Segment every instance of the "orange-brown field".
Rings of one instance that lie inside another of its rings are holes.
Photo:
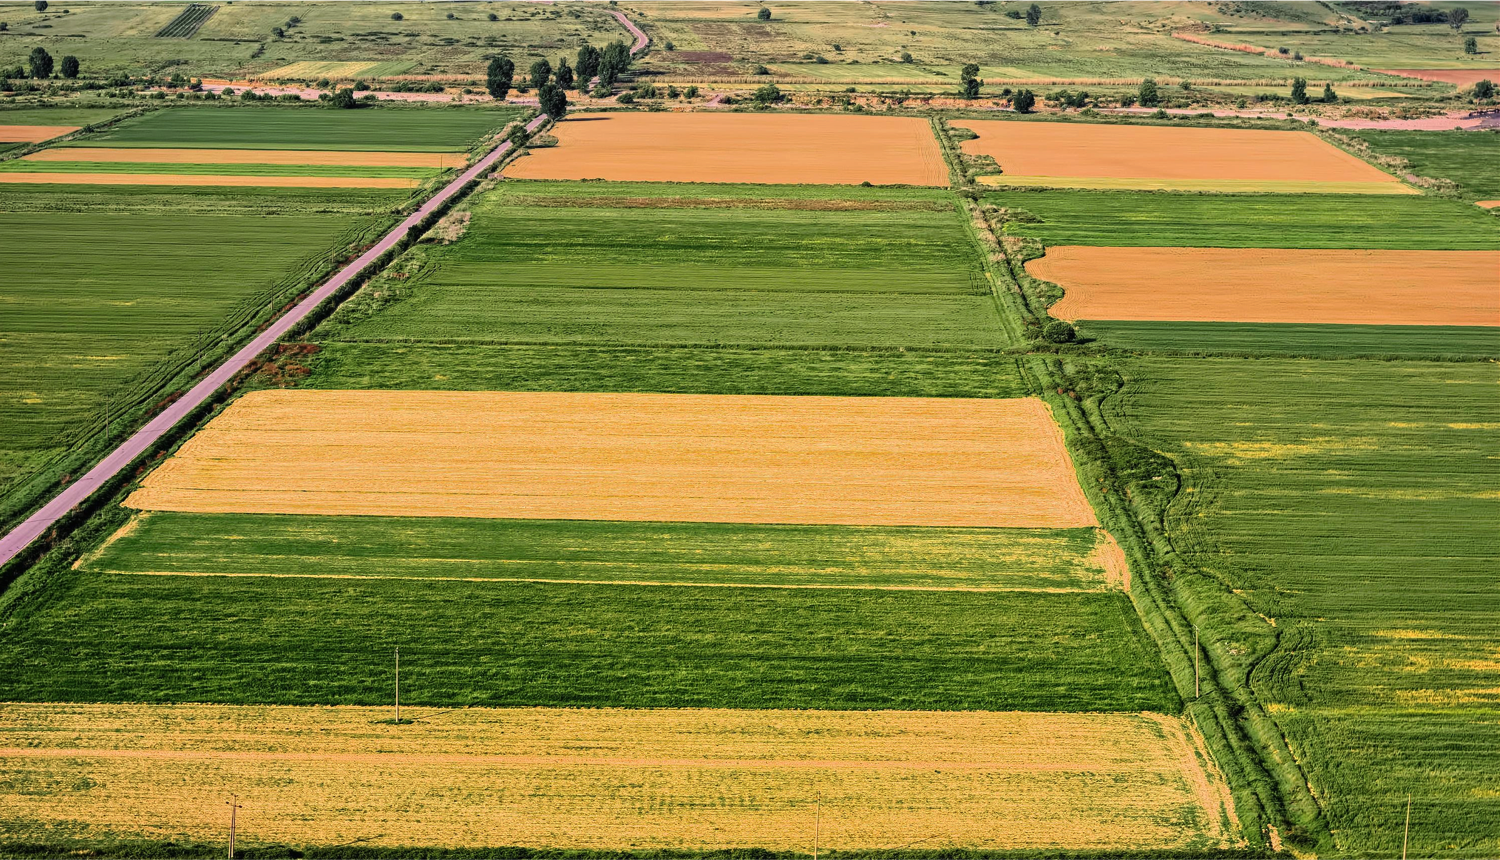
[[[133,508],[200,512],[297,513],[513,518],[1061,528],[1096,525],[1048,407],[1038,399],[958,399],[469,392],[271,390],[247,393],[151,474],[127,502]]]
[[[41,184],[136,185],[241,186],[278,187],[350,187],[373,188],[415,188],[421,183],[417,179],[391,177],[264,176],[185,174],[83,173],[61,172],[0,172],[0,183]]]
[[[627,181],[740,183],[875,184],[947,185],[948,174],[941,151],[926,120],[915,118],[862,116],[689,113],[622,113],[569,116],[551,132],[560,140],[556,147],[535,150],[506,169],[507,176],[535,179],[601,179]]]
[[[1394,177],[1328,144],[1309,132],[1086,124],[1078,123],[962,120],[951,125],[976,131],[980,138],[960,143],[966,153],[993,156],[1004,172],[996,181],[1003,184],[1118,187],[1130,187],[1134,179],[1151,188],[1208,189],[1222,182],[1227,190],[1256,190],[1260,184],[1268,184],[1263,190],[1336,190],[1345,192],[1368,186],[1368,192],[1413,193]]]
[[[1477,201],[1476,205],[1480,207],[1488,209],[1493,208],[1500,208],[1500,200],[1485,200],[1481,201]]]
[[[219,842],[225,837],[227,796],[238,793],[240,845],[501,846],[592,849],[735,848],[812,851],[815,825],[821,850],[928,847],[1203,850],[1240,844],[1227,789],[1190,728],[1179,718],[1153,714],[1099,714],[682,710],[402,709],[415,724],[391,726],[389,709],[342,707],[0,704],[0,827],[15,840],[65,829],[68,834]]]
[[[1050,309],[1060,319],[1493,326],[1500,325],[1500,252],[1474,251],[1354,250],[1091,247],[1061,246],[1047,249],[1046,256],[1025,264],[1033,276],[1060,284],[1066,295]]]
[[[252,164],[330,166],[378,166],[448,168],[463,166],[467,160],[464,153],[267,150],[228,150],[222,149],[64,147],[44,150],[24,157],[25,161],[54,162],[135,163],[170,164]]]
[[[77,131],[81,127],[69,126],[16,125],[0,125],[0,143],[34,143],[48,140]]]

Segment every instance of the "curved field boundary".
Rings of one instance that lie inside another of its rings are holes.
[[[195,148],[154,148],[60,147],[41,151],[24,157],[22,161],[33,162],[199,164],[259,164],[282,165],[418,167],[445,169],[460,167],[467,161],[466,153],[351,151],[315,150],[311,151]]]
[[[287,187],[322,188],[346,187],[351,188],[416,188],[422,183],[416,179],[393,177],[262,176],[211,174],[42,172],[22,172],[0,171],[0,184],[146,185]]]
[[[496,843],[536,848],[693,850],[748,847],[800,852],[811,848],[815,826],[823,850],[887,849],[921,843],[977,849],[1199,850],[1232,848],[1238,828],[1222,776],[1208,763],[1201,739],[1183,719],[1158,714],[670,709],[402,709],[415,722],[396,727],[387,708],[222,706],[9,704],[1,706],[0,764],[13,778],[0,785],[0,798],[13,820],[31,822],[41,836],[50,827],[96,825],[118,835],[210,841],[222,838],[224,811],[216,793],[233,784],[241,797],[240,838],[251,844],[331,845],[356,840],[370,847],[486,847]],[[36,785],[77,785],[66,804],[26,787]]]
[[[0,539],[0,568],[7,563],[67,513],[126,468],[273,344],[363,270],[404,239],[408,230],[416,226],[472,181],[482,176],[511,150],[512,144],[506,140],[438,192],[377,243],[309,295],[201,381],[34,514]],[[533,133],[551,118],[543,113],[525,127]]]

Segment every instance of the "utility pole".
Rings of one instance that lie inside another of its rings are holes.
[[[1195,699],[1201,698],[1200,661],[1199,632],[1198,625],[1194,625],[1195,637],[1195,652],[1194,656],[1195,676]]]
[[[399,686],[399,646],[396,646],[395,651],[395,721],[398,726],[400,723]]]
[[[232,793],[231,800],[226,802],[231,808],[231,817],[229,834],[228,853],[229,860],[234,860],[235,854],[236,832],[236,816],[237,810],[242,807],[237,801],[237,795]]]
[[[1406,860],[1409,837],[1410,820],[1412,801],[1412,797],[1409,793],[1403,839],[1402,860]]]

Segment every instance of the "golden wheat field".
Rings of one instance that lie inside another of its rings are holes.
[[[1059,528],[1097,525],[1047,405],[1038,399],[883,398],[554,393],[272,390],[247,393],[150,475],[127,502],[132,508],[199,512],[296,513],[514,518]]]
[[[135,163],[140,164],[250,164],[328,166],[379,166],[445,169],[462,166],[466,161],[465,153],[305,150],[255,150],[251,149],[60,147],[40,151],[24,157],[27,162]]]
[[[415,188],[421,184],[419,180],[395,177],[265,176],[239,175],[39,172],[0,172],[0,183],[27,184],[143,185],[215,186],[238,187],[278,187]]]
[[[16,835],[55,828],[160,839],[223,840],[228,794],[238,793],[240,843],[455,847],[504,845],[590,849],[732,847],[811,851],[816,826],[821,850],[888,848],[913,844],[978,848],[1206,848],[1233,845],[1238,835],[1226,788],[1191,729],[1178,718],[1152,714],[502,709],[402,710],[415,724],[395,726],[388,708],[189,705],[0,704],[0,825]]]

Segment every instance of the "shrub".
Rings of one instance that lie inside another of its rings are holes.
[[[1310,101],[1306,91],[1307,84],[1306,79],[1297,76],[1293,81],[1291,89],[1291,98],[1294,103],[1300,105],[1306,104]]]
[[[684,97],[690,99],[699,97],[699,88],[695,85],[689,85],[683,92]]]
[[[1040,23],[1042,14],[1042,10],[1036,3],[1032,3],[1025,12],[1025,19],[1028,26],[1037,27]]]
[[[1476,99],[1488,99],[1494,97],[1495,93],[1495,87],[1494,83],[1487,79],[1483,79],[1475,83],[1473,92]]]
[[[771,74],[770,70],[765,65],[756,65],[752,71],[752,75],[762,76]]]
[[[499,15],[493,12],[487,14],[488,21],[495,22],[499,20]]]
[[[34,7],[36,11],[41,12],[46,10],[49,7],[48,0],[35,0]]]
[[[80,69],[80,63],[76,56],[68,55],[62,58],[60,69],[60,73],[64,78],[73,79],[78,77]]]
[[[671,40],[667,40],[664,45],[664,49],[669,52],[675,51],[675,44]]]
[[[757,11],[757,18],[761,21],[770,21],[772,17],[771,9],[763,7]]]
[[[371,85],[365,81],[361,80],[355,82],[353,86],[354,90],[361,92],[369,91],[371,89]]]
[[[1469,35],[1471,36],[1466,37],[1464,43],[1464,52],[1467,54],[1478,54],[1478,46],[1476,36]]]
[[[1325,86],[1322,97],[1322,101],[1325,103],[1336,103],[1339,99],[1332,87],[1330,82],[1325,82]]]
[[[1036,99],[1035,94],[1028,89],[1024,89],[1017,92],[1012,99],[1013,106],[1016,111],[1023,114],[1031,112],[1035,105]]]
[[[617,103],[624,104],[631,104],[635,102],[635,97],[633,93],[629,91],[627,91],[620,94],[616,99]]]
[[[1071,343],[1077,341],[1077,333],[1073,326],[1067,322],[1060,320],[1052,320],[1044,326],[1042,336],[1047,342],[1060,344]]]
[[[449,11],[446,15],[446,20],[456,20],[456,15]]]
[[[1137,97],[1138,102],[1144,107],[1151,107],[1160,104],[1160,95],[1158,87],[1154,79],[1146,78],[1140,85]]]
[[[758,88],[754,93],[753,98],[756,103],[763,106],[780,102],[784,100],[785,96],[774,83],[768,83]]]
[[[909,64],[913,62],[913,57],[908,51],[902,51],[899,55],[900,62]]]
[[[400,21],[404,20],[404,16],[399,12],[393,12],[390,16],[391,21]]]
[[[353,88],[343,88],[335,91],[328,101],[329,107],[337,109],[354,109],[360,106],[357,101],[354,92]]]

